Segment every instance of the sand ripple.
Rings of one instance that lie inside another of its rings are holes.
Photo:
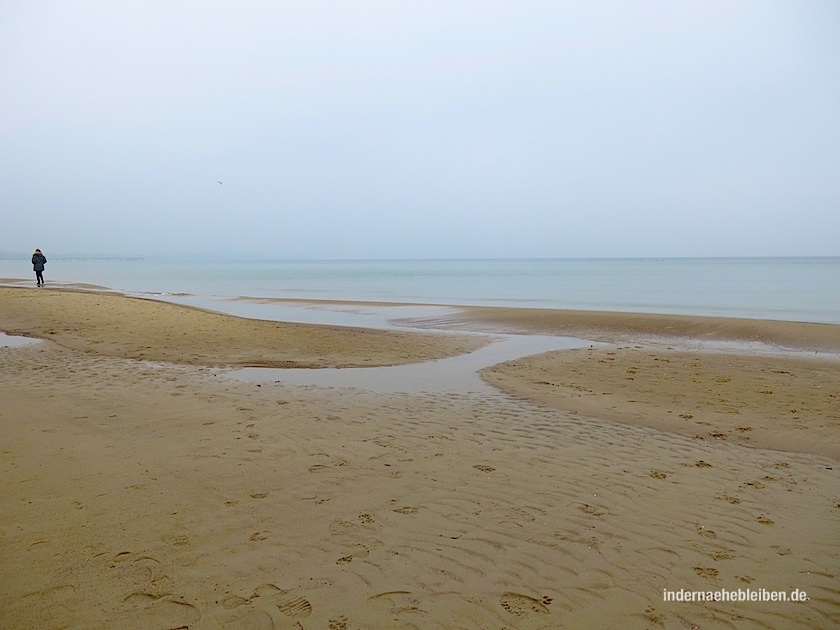
[[[4,437],[0,466],[3,509],[0,565],[7,578],[0,585],[0,626],[52,628],[525,628],[826,628],[840,619],[840,484],[833,460],[805,454],[774,452],[578,416],[497,393],[390,394],[236,382],[217,370],[149,364],[40,345],[0,349],[0,421]],[[690,604],[662,602],[663,589],[733,589],[806,590],[811,600],[803,603]]]

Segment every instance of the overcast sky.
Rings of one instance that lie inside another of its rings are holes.
[[[661,2],[444,0],[151,1],[2,0],[0,12],[0,250],[209,257],[331,258],[840,255],[840,3],[834,0]]]

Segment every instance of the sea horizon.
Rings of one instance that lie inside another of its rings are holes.
[[[840,254],[754,255],[670,255],[564,256],[474,256],[470,257],[450,256],[390,257],[268,257],[235,255],[231,256],[214,256],[187,254],[146,254],[141,252],[126,254],[111,253],[62,252],[50,254],[51,260],[85,260],[167,262],[223,263],[298,263],[313,262],[317,263],[330,262],[412,262],[435,261],[578,261],[601,260],[639,260],[646,261],[669,260],[745,260],[830,259],[840,260]],[[13,261],[29,261],[32,252],[13,252],[0,250],[0,262]]]

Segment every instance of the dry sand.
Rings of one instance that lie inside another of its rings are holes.
[[[266,629],[271,628],[828,628],[840,620],[840,484],[835,450],[819,451],[819,443],[836,443],[836,412],[822,394],[837,394],[834,363],[752,357],[733,358],[645,345],[545,355],[498,368],[491,377],[513,393],[379,394],[360,390],[247,384],[227,377],[229,367],[254,361],[356,364],[368,339],[354,329],[274,326],[271,335],[233,332],[251,325],[234,318],[185,309],[111,296],[93,308],[84,294],[34,290],[0,293],[0,331],[47,337],[51,342],[0,349],[0,572],[0,628]],[[811,600],[803,603],[663,603],[663,589],[725,589],[805,590]],[[431,357],[455,352],[450,336],[399,336],[382,338],[376,363],[405,362],[414,343]],[[710,421],[680,436],[672,426],[634,426],[681,390],[686,396],[668,408],[683,422]],[[779,415],[805,438],[800,452],[768,450]],[[805,403],[796,422],[750,388],[766,377],[779,402],[796,395]],[[576,385],[592,390],[593,408],[567,407],[554,395]],[[734,384],[725,394],[745,432],[730,431],[719,388]],[[544,403],[529,402],[536,379],[552,383]],[[615,418],[605,410],[640,404],[648,411]],[[792,384],[783,371],[821,387],[811,390]],[[640,403],[630,403],[629,385],[638,385]],[[728,440],[692,433],[720,429]],[[290,340],[288,351],[273,342],[274,335]],[[736,435],[749,432],[748,448]]]

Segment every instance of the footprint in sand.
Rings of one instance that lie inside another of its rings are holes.
[[[500,605],[508,612],[516,616],[525,616],[533,614],[549,614],[550,612],[546,604],[552,601],[549,597],[541,600],[522,594],[510,592],[505,592],[500,599]]]
[[[329,531],[332,536],[340,536],[353,535],[357,529],[357,525],[352,522],[338,519],[332,522],[328,527]]]
[[[369,551],[367,547],[361,545],[356,547],[353,551],[343,556],[336,560],[336,564],[348,564],[356,558],[361,558],[369,556]]]
[[[225,598],[222,602],[223,607],[227,609],[233,609],[246,604],[250,601],[248,599],[238,596],[232,596]]]
[[[348,621],[347,617],[343,615],[337,618],[329,620],[328,625],[329,630],[347,630],[348,626]]]
[[[695,566],[693,569],[696,574],[700,577],[713,581],[717,580],[719,576],[719,572],[717,569],[713,568]]]
[[[116,575],[136,585],[141,584],[148,584],[163,576],[163,565],[157,559],[147,556],[143,556],[130,552],[119,552],[112,560],[108,568],[115,572]]]
[[[262,615],[258,616],[264,620],[263,625],[241,626],[241,628],[277,628],[272,612],[278,610],[285,615],[296,620],[308,617],[312,614],[312,606],[306,598],[294,594],[269,583],[256,588],[253,595],[246,600],[240,601],[244,598],[232,597],[227,598],[223,605],[235,608],[244,607],[246,603],[248,608],[261,611],[267,616],[267,621]]]
[[[180,628],[189,628],[202,617],[200,610],[181,597],[171,594],[163,596],[158,596],[147,593],[135,592],[124,598],[123,604],[141,614],[143,618],[155,626],[175,629]]]
[[[594,516],[603,516],[606,512],[594,506],[587,504],[582,504],[579,508],[583,513]]]
[[[526,507],[522,508],[516,507],[510,509],[507,513],[508,520],[518,523],[523,523],[534,522],[539,514],[543,514],[545,513],[537,508]]]
[[[705,526],[697,524],[696,527],[696,533],[701,536],[712,539],[716,539],[716,533],[712,530],[706,529]]]
[[[411,613],[415,613],[420,610],[420,601],[409,591],[390,591],[376,594],[368,598],[367,602],[381,612],[386,613],[392,616],[397,616],[407,612]]]
[[[276,625],[274,620],[270,614],[262,610],[245,606],[235,610],[221,612],[215,615],[216,619],[222,626],[226,630],[275,630]]]
[[[665,615],[656,611],[655,607],[651,606],[645,609],[644,617],[654,624],[662,626],[666,619]]]
[[[274,630],[276,626],[273,618],[269,613],[252,605],[252,600],[238,596],[229,596],[222,601],[223,611],[215,612],[215,617],[225,630]]]
[[[309,601],[303,597],[297,596],[291,596],[277,603],[277,607],[281,612],[290,617],[297,619],[308,617],[312,614],[312,607]]]

